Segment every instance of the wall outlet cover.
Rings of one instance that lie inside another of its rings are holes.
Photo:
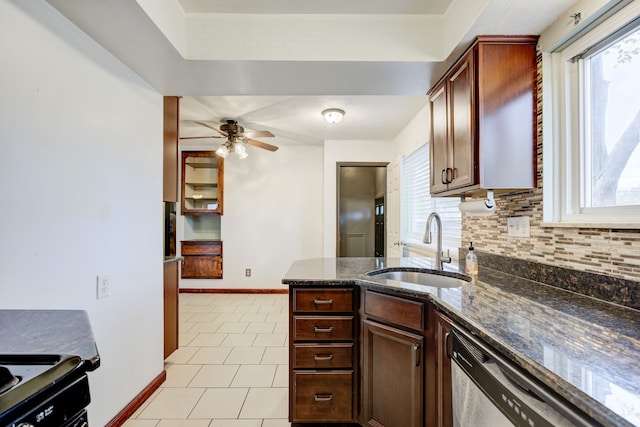
[[[507,226],[508,236],[513,237],[530,238],[530,217],[526,216],[520,216],[518,217],[511,217],[507,218]]]
[[[101,299],[109,296],[110,286],[110,278],[108,274],[102,274],[97,276],[96,291],[96,295],[97,299]]]

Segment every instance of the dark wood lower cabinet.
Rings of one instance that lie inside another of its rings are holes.
[[[451,360],[448,355],[449,337],[451,329],[451,323],[450,319],[438,311],[434,310],[436,354],[436,398],[437,406],[436,410],[437,418],[437,427],[453,427],[451,376]]]
[[[164,263],[164,357],[165,359],[178,348],[178,301],[179,291],[178,278],[179,262]]]
[[[358,399],[357,388],[357,358],[356,339],[358,327],[354,309],[357,305],[358,298],[352,287],[330,287],[326,288],[296,287],[290,289],[290,296],[289,399],[289,418],[293,426],[320,426],[329,425],[333,427],[350,426],[357,420]]]
[[[182,272],[181,277],[191,279],[222,279],[223,274],[222,257],[222,241],[218,240],[192,240],[188,241],[182,241],[181,254],[183,257]]]
[[[364,420],[367,426],[378,427],[394,427],[398,426],[419,427],[423,426],[423,409],[422,411],[424,369],[422,352],[424,347],[424,340],[423,336],[408,332],[378,323],[366,320],[363,323],[363,402]]]
[[[335,427],[352,426],[387,427],[452,427],[451,386],[451,362],[447,355],[447,335],[450,330],[450,320],[426,299],[414,298],[367,289],[332,287],[292,286],[290,290],[289,417],[293,427]]]

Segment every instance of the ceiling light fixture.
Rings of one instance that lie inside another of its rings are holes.
[[[329,109],[325,109],[322,113],[323,116],[328,123],[332,124],[336,124],[340,122],[344,116],[345,115],[345,111],[341,109],[335,108],[331,108]]]
[[[216,154],[224,159],[228,157],[228,156],[233,150],[236,154],[240,159],[244,159],[248,157],[248,153],[243,143],[239,140],[234,139],[226,142],[219,147],[215,152]]]

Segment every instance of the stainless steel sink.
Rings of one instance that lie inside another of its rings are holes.
[[[448,272],[424,269],[414,269],[385,269],[368,272],[367,275],[381,279],[393,280],[407,283],[411,283],[420,285],[441,288],[453,288],[460,287],[472,280],[469,277],[458,273],[452,273]]]

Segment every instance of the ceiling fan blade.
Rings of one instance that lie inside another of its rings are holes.
[[[223,136],[225,137],[229,136],[226,133],[215,127],[205,122],[197,121],[195,121],[193,122],[203,126],[204,126],[217,132]]]
[[[250,145],[270,151],[274,152],[278,150],[280,148],[279,147],[259,141],[250,139],[246,139],[245,142],[246,144]]]
[[[218,139],[219,138],[224,138],[221,136],[217,136],[212,135],[208,136],[200,136],[182,137],[178,138],[181,140],[200,139],[214,138]]]
[[[258,138],[271,137],[275,137],[275,135],[269,131],[267,130],[264,130],[260,131],[248,131],[243,133],[243,137],[244,136],[248,138]]]

